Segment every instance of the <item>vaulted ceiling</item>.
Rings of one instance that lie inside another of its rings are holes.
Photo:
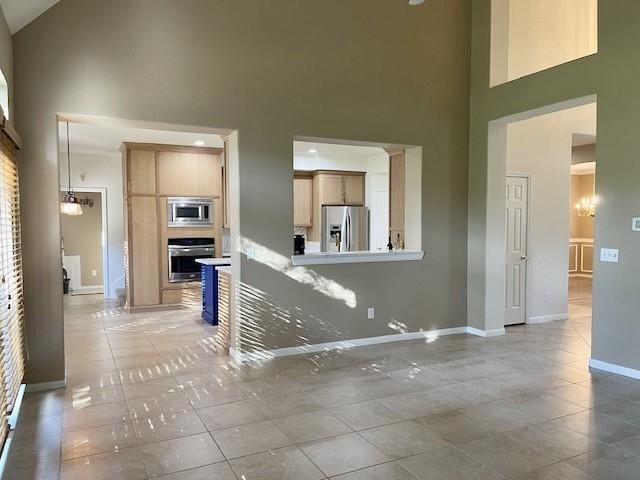
[[[28,24],[47,10],[60,1],[58,0],[0,0],[0,5],[7,21],[11,34],[15,33]]]

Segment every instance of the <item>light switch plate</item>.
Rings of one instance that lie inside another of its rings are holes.
[[[251,247],[247,247],[249,248],[246,248],[246,257],[249,259],[255,259],[255,248]]]
[[[632,230],[640,232],[640,217],[634,217],[632,220]]]
[[[375,317],[375,308],[371,307],[369,307],[368,310],[367,315],[368,313],[368,319],[374,319]]]
[[[619,250],[617,249],[605,248],[601,248],[600,255],[600,261],[603,262],[609,262],[618,263],[619,259]]]

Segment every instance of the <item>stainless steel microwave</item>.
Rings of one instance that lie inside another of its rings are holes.
[[[213,225],[213,200],[208,198],[182,197],[169,197],[167,201],[168,227],[205,227]]]

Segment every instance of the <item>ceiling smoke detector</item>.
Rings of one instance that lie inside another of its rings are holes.
[[[421,4],[424,3],[424,0],[409,0],[409,5],[412,6],[416,6]]]

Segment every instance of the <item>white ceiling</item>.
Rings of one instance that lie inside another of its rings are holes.
[[[28,24],[54,5],[60,0],[0,0],[0,5],[7,21],[11,34],[15,33]]]
[[[152,143],[159,143],[163,144],[193,146],[197,140],[204,141],[204,146],[215,147],[223,147],[223,140],[221,136],[214,134],[196,133],[113,126],[101,124],[81,123],[69,123],[71,153],[79,153],[101,155],[120,155],[119,148],[123,142]],[[66,152],[66,122],[59,122],[60,150]]]
[[[310,156],[333,157],[341,157],[346,156],[355,157],[369,157],[385,152],[382,148],[378,147],[346,145],[323,143],[299,141],[294,141],[294,156]],[[317,152],[312,153],[308,150],[317,150]]]

